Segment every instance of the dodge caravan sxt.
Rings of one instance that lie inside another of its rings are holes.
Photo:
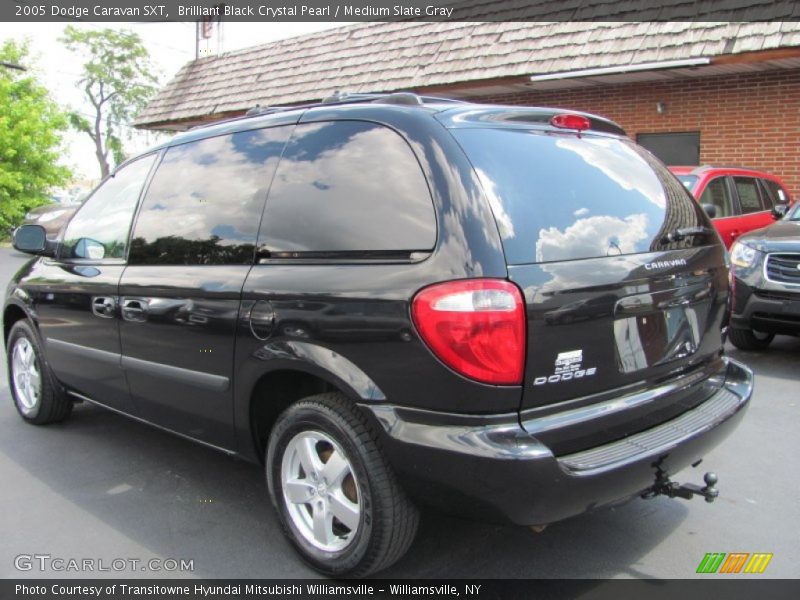
[[[264,463],[272,502],[288,537],[303,558],[325,574],[360,576],[385,568],[404,554],[415,535],[420,504],[473,518],[540,526],[639,494],[715,498],[715,475],[708,473],[704,487],[670,481],[675,472],[697,462],[738,424],[751,395],[752,373],[722,353],[721,330],[729,296],[725,251],[704,212],[665,166],[631,141],[615,123],[592,115],[549,109],[474,105],[398,94],[340,98],[307,107],[261,110],[258,114],[190,131],[122,165],[93,193],[54,242],[33,224],[18,229],[15,247],[37,255],[11,281],[3,314],[12,396],[22,418],[37,425],[63,420],[77,401],[96,403],[232,454]]]

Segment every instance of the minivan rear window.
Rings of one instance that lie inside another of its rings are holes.
[[[519,129],[464,128],[451,130],[471,161],[491,202],[509,264],[539,263],[638,253],[661,249],[661,239],[673,229],[706,224],[697,205],[682,184],[652,155],[629,140],[605,136],[565,134]],[[688,242],[702,244],[702,236]]]

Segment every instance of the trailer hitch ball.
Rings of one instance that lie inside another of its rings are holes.
[[[718,481],[717,475],[713,472],[707,472],[704,476],[704,481],[706,485],[701,491],[705,498],[706,502],[711,503],[718,497],[719,493],[718,489],[715,486]]]
[[[645,498],[652,498],[659,495],[664,495],[670,498],[680,498],[688,500],[696,495],[703,496],[706,502],[711,503],[719,496],[719,492],[716,486],[718,479],[717,475],[712,472],[707,472],[704,476],[705,486],[701,488],[699,485],[691,484],[682,484],[672,481],[662,472],[659,474],[653,487],[642,495]]]

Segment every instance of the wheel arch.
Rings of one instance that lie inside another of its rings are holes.
[[[28,319],[34,324],[34,328],[39,331],[34,319],[32,319],[27,310],[19,303],[12,300],[5,307],[3,313],[3,342],[5,347],[7,345],[9,336],[12,328],[15,323],[21,320]]]
[[[249,392],[246,397],[246,413],[239,409],[237,423],[240,439],[249,441],[241,448],[243,453],[263,462],[269,434],[278,416],[291,404],[308,396],[328,392],[339,392],[355,404],[385,399],[379,388],[359,369],[340,356],[328,351],[331,356],[338,356],[339,360],[333,359],[333,369],[330,362],[324,365],[318,361],[308,360],[314,353],[307,354],[304,360],[280,360],[270,361],[269,369],[262,369],[247,388]]]

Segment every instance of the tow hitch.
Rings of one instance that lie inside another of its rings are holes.
[[[670,498],[681,498],[689,500],[696,495],[704,497],[707,503],[712,503],[718,497],[719,491],[715,486],[718,481],[717,475],[712,472],[707,472],[704,476],[704,481],[706,485],[702,488],[698,485],[692,484],[681,484],[676,482],[670,481],[669,477],[660,472],[657,477],[655,485],[642,495],[643,498],[652,498],[660,495],[664,495]]]

